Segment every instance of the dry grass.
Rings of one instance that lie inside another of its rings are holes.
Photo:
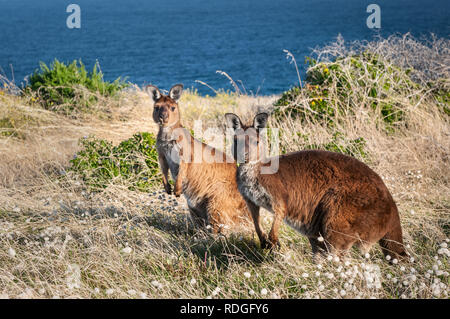
[[[367,163],[382,176],[398,204],[409,252],[414,259],[413,263],[391,265],[385,261],[379,249],[372,250],[370,256],[363,256],[354,250],[345,262],[332,256],[319,262],[313,262],[308,241],[287,226],[283,226],[280,236],[282,248],[272,253],[260,250],[255,232],[238,231],[226,237],[214,236],[192,226],[183,198],[179,200],[162,192],[162,187],[150,193],[133,192],[121,185],[112,185],[100,193],[88,193],[82,182],[61,174],[78,148],[77,140],[90,133],[117,143],[140,131],[157,131],[151,120],[151,102],[139,88],[122,93],[118,107],[110,108],[107,118],[95,116],[71,119],[42,109],[27,99],[0,93],[0,118],[14,119],[17,125],[8,128],[8,134],[0,135],[0,297],[12,298],[372,298],[449,298],[449,223],[450,201],[449,164],[450,136],[449,117],[439,110],[435,101],[423,92],[410,92],[418,97],[419,105],[396,95],[406,116],[403,123],[392,132],[381,129],[379,113],[369,111],[363,92],[355,86],[353,98],[347,101],[353,111],[338,119],[335,126],[331,128],[318,121],[301,122],[295,119],[272,121],[271,126],[282,129],[281,144],[287,150],[298,150],[305,146],[296,133],[308,135],[313,143],[327,143],[336,131],[345,132],[344,141],[362,137],[366,140]],[[196,119],[202,119],[206,126],[221,124],[223,112],[231,111],[249,118],[257,111],[269,109],[276,97],[251,97],[243,95],[220,94],[216,97],[202,97],[191,92],[184,95],[180,103],[185,124],[190,128]],[[271,215],[263,213],[264,227],[270,227]],[[379,49],[389,47],[384,41]]]

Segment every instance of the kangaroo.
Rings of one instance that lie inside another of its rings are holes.
[[[146,87],[146,91],[154,101],[153,120],[159,125],[159,131],[157,137],[156,146],[158,153],[159,164],[163,175],[162,179],[165,190],[168,194],[172,193],[168,175],[170,170],[172,177],[175,182],[174,195],[178,197],[183,193],[186,199],[191,216],[196,224],[207,227],[211,226],[213,232],[218,233],[231,226],[238,225],[251,225],[251,217],[245,202],[238,191],[235,177],[236,173],[236,165],[232,159],[222,152],[192,137],[189,131],[180,124],[180,111],[177,102],[181,96],[183,88],[183,84],[177,84],[170,89],[168,96],[161,94],[160,90],[155,86],[150,85]]]
[[[231,113],[226,113],[227,126],[234,131],[232,150],[233,155],[237,162],[244,162],[238,166],[236,177],[239,191],[245,199],[254,221],[255,228],[263,248],[271,248],[278,244],[278,230],[282,221],[308,237],[314,256],[319,252],[346,253],[355,243],[366,253],[375,242],[379,242],[385,255],[389,254],[398,258],[407,256],[403,244],[399,214],[394,200],[380,177],[366,165],[354,158],[338,153],[320,150],[305,150],[278,156],[278,171],[273,174],[261,174],[261,169],[271,158],[264,158],[264,144],[260,136],[268,121],[268,113],[261,113],[255,116],[252,125],[243,125],[239,117]],[[259,225],[259,211],[261,206],[274,214],[274,220],[268,239]]]

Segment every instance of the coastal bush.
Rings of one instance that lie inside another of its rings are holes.
[[[346,120],[359,112],[375,114],[375,119],[380,127],[389,132],[398,127],[406,125],[408,111],[429,104],[437,105],[440,112],[450,115],[450,94],[446,56],[448,56],[448,40],[436,40],[429,42],[420,41],[407,34],[401,37],[395,36],[369,42],[354,42],[346,43],[340,36],[334,43],[313,50],[312,57],[307,57],[306,84],[303,88],[296,86],[285,92],[274,104],[274,116],[279,120],[286,118],[305,120],[314,120],[326,123],[329,126],[335,126],[336,121]]]
[[[145,191],[152,187],[159,180],[158,155],[155,145],[156,139],[152,133],[138,133],[114,147],[111,142],[91,136],[85,137],[80,140],[81,149],[70,162],[71,164],[70,170],[80,176],[89,187],[95,190],[99,190],[106,187],[111,183],[123,183],[127,185],[128,189],[133,190]]]
[[[364,103],[372,110],[378,112],[386,125],[393,125],[402,121],[404,115],[403,106],[395,97],[400,96],[408,96],[411,91],[419,88],[418,84],[414,83],[409,77],[410,69],[404,70],[385,61],[377,55],[369,52],[365,52],[361,54],[345,57],[339,57],[333,62],[320,62],[308,57],[307,83],[305,88],[294,87],[284,93],[276,103],[275,116],[280,117],[286,115],[303,118],[307,117],[325,121],[332,125],[336,119],[336,114],[343,115],[352,112],[352,106],[359,102]],[[306,98],[308,103],[306,108],[303,102]],[[415,98],[414,94],[411,99]]]
[[[29,78],[29,83],[24,90],[25,94],[32,95],[47,109],[60,111],[64,113],[71,113],[75,111],[88,111],[90,107],[97,103],[100,97],[115,97],[118,92],[129,85],[123,80],[119,78],[112,82],[104,81],[98,62],[94,66],[91,72],[87,71],[85,66],[81,60],[66,64],[55,59],[49,66],[42,62],[40,64],[40,69],[35,71]]]

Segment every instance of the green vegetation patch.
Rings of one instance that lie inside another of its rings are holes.
[[[71,164],[70,171],[74,172],[81,177],[88,186],[94,190],[100,190],[106,187],[111,183],[123,183],[127,185],[130,190],[146,191],[160,181],[160,173],[158,165],[158,154],[155,146],[156,140],[155,136],[151,133],[144,132],[133,135],[133,137],[122,142],[117,146],[113,146],[111,142],[91,136],[83,138],[79,141],[82,148],[74,157],[70,162]]]
[[[119,78],[112,82],[103,81],[103,74],[100,70],[99,63],[95,64],[92,71],[88,72],[85,66],[81,60],[73,62],[67,65],[55,59],[49,66],[42,62],[40,64],[40,70],[36,70],[29,78],[29,84],[25,89],[25,94],[37,96],[40,102],[46,109],[62,111],[69,114],[75,111],[88,111],[93,104],[97,103],[100,97],[112,97],[116,96],[118,92],[129,85]]]
[[[336,58],[334,62],[319,62],[311,58],[305,58],[308,64],[306,84],[304,88],[294,87],[283,93],[280,99],[274,103],[275,109],[274,114],[278,119],[287,116],[292,118],[313,119],[325,121],[332,126],[338,115],[352,114],[352,108],[363,104],[373,111],[379,112],[380,117],[387,126],[397,125],[404,119],[404,104],[399,102],[403,99],[409,100],[412,104],[420,98],[415,92],[420,92],[420,86],[412,81],[410,77],[411,69],[404,70],[384,60],[378,55],[368,52],[362,54]],[[300,101],[308,101],[307,106]],[[442,91],[439,95],[442,99]]]

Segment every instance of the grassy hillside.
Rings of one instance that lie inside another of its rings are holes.
[[[131,86],[110,96],[95,90],[91,92],[95,97],[77,109],[79,95],[51,106],[34,90],[23,92],[5,79],[0,90],[0,297],[9,298],[448,298],[449,290],[450,156],[449,89],[450,42],[444,39],[435,39],[424,45],[407,35],[365,43],[345,43],[340,39],[330,45],[315,50],[309,63],[307,79],[302,79],[302,88],[296,86],[281,96],[248,96],[226,91],[212,97],[203,97],[189,90],[179,102],[185,126],[192,128],[195,119],[202,119],[205,128],[223,125],[223,113],[232,111],[249,120],[260,109],[272,112],[270,127],[280,129],[281,152],[310,148],[320,148],[349,154],[363,161],[381,175],[398,204],[405,240],[413,262],[389,265],[377,246],[365,257],[355,249],[345,261],[332,256],[313,262],[310,246],[306,238],[284,225],[280,233],[281,248],[273,252],[260,250],[254,229],[234,229],[226,236],[216,236],[192,226],[184,199],[166,195],[159,183],[147,183],[149,179],[159,180],[159,171],[152,171],[151,152],[146,152],[153,142],[132,139],[139,132],[157,133],[151,118],[152,104],[141,88]],[[92,188],[92,178],[100,176],[107,165],[129,160],[139,164],[136,170],[126,168],[101,180],[101,187]],[[263,222],[266,229],[270,227],[272,216],[263,211]],[[74,166],[81,157],[85,155],[86,165],[77,170]],[[87,149],[85,141],[96,140]],[[144,177],[145,164],[150,168]]]

